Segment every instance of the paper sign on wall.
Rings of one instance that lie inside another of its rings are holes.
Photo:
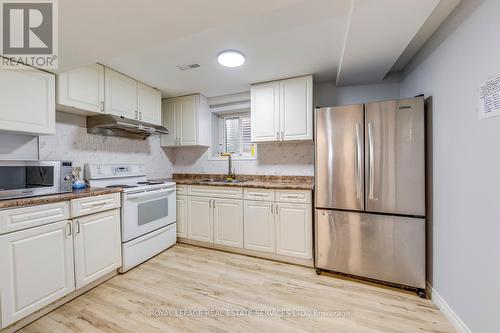
[[[479,90],[480,99],[479,112],[479,118],[482,119],[495,116],[500,116],[500,73],[498,75],[482,83]]]

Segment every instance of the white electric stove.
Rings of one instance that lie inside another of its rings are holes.
[[[148,181],[145,172],[145,165],[90,164],[85,164],[85,177],[91,187],[122,187],[121,227],[122,239],[122,267],[120,272],[125,272],[172,246],[176,243],[176,186],[175,182]]]

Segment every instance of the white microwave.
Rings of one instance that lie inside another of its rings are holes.
[[[5,199],[29,197],[43,195],[72,192],[72,162],[68,161],[0,161],[0,200]]]

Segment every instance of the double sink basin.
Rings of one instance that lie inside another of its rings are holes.
[[[216,179],[204,179],[199,181],[200,184],[233,184],[244,183],[248,181],[249,180],[240,180],[236,179],[234,180]]]

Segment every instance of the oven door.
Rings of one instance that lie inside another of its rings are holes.
[[[122,241],[126,242],[168,225],[176,222],[176,188],[172,187],[134,193],[126,193],[123,195],[122,216]]]

